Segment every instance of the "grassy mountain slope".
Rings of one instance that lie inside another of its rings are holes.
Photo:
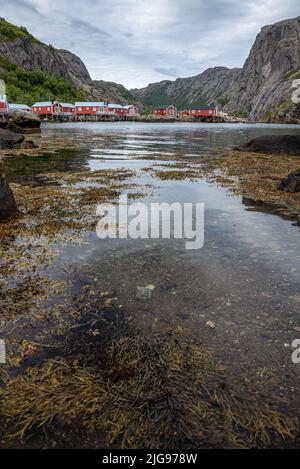
[[[4,80],[6,84],[8,97],[11,102],[21,102],[30,105],[36,101],[54,99],[73,102],[77,100],[95,100],[112,101],[124,104],[135,102],[132,94],[121,85],[114,83],[102,81],[93,81],[81,59],[69,51],[54,48],[53,46],[44,44],[33,36],[23,27],[15,26],[0,17],[0,79]]]

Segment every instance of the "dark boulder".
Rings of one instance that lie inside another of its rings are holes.
[[[300,155],[300,136],[292,135],[277,136],[271,135],[267,135],[265,136],[258,137],[252,140],[247,143],[236,148],[237,150],[246,152],[269,153],[285,154],[294,155]]]
[[[19,144],[24,141],[24,136],[21,134],[13,132],[7,129],[4,129],[0,128],[0,145],[2,141],[2,143],[4,147],[9,148],[13,148],[16,146],[15,145]]]
[[[9,130],[13,132],[22,133],[23,129],[15,124],[9,121],[10,122],[0,122],[0,128]]]
[[[38,148],[38,144],[37,146],[33,141],[29,140],[26,140],[20,143],[20,148],[23,149],[33,149]]]
[[[286,192],[292,192],[290,193],[300,192],[300,169],[297,170],[291,173],[279,183],[278,188],[280,190],[282,190]]]
[[[31,129],[33,129],[40,128],[41,122],[40,118],[35,114],[31,112],[19,110],[16,110],[12,112],[11,117],[14,124],[22,128]]]
[[[0,160],[0,221],[13,216],[18,213],[18,211],[13,194],[10,188],[5,179],[3,172],[3,165]]]

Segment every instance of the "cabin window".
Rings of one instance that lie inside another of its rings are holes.
[[[94,107],[93,109],[94,113],[96,111],[96,107]]]
[[[91,108],[88,107],[85,109],[89,110]]]
[[[81,112],[82,111],[82,107],[80,107],[77,109]]]
[[[50,107],[48,107],[47,110],[50,111]]]

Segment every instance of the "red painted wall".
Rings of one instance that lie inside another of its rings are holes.
[[[214,109],[209,110],[203,109],[197,110],[199,109],[191,109],[190,111],[190,115],[193,117],[212,117],[217,115],[216,110]]]
[[[41,106],[37,107],[33,106],[32,109],[32,110],[35,114],[42,115],[52,115],[52,106]]]
[[[100,108],[99,106],[76,106],[76,114],[81,115],[96,115]]]
[[[0,110],[3,111],[8,111],[8,105],[6,101],[0,101]]]
[[[155,109],[155,113],[156,115],[165,116],[167,114],[167,110],[165,109]]]

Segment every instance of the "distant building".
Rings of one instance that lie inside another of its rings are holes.
[[[127,115],[138,115],[139,113],[139,107],[135,105],[126,105],[128,106],[124,106],[125,111]]]
[[[28,105],[24,104],[17,104],[9,103],[9,111],[12,112],[16,110],[27,111],[27,112],[31,112],[31,108]]]
[[[172,117],[176,117],[177,115],[177,109],[175,106],[171,105],[164,105],[166,106],[161,106],[155,109],[154,113],[155,115],[165,117],[165,116]]]
[[[60,107],[60,108],[59,112],[64,116],[75,116],[75,110],[76,112],[75,106],[71,103],[58,103]]]
[[[112,113],[118,115],[126,115],[127,113],[125,107],[119,104],[110,103],[107,105],[107,109],[109,113]]]
[[[219,116],[219,112],[217,107],[215,105],[211,105],[207,106],[208,105],[204,105],[202,106],[198,106],[194,107],[194,106],[189,109],[189,116],[197,118],[198,117],[215,117]]]
[[[182,110],[179,112],[179,116],[184,119],[184,118],[188,118],[190,114],[190,111],[186,109],[187,110]]]
[[[36,114],[40,116],[46,117],[55,116],[63,116],[70,117],[75,116],[75,106],[70,103],[62,103],[55,101],[49,101],[47,102],[38,102],[33,105],[31,109]]]
[[[107,105],[109,103],[101,102],[75,102],[76,114],[76,115],[83,116],[92,115],[96,115],[100,113],[104,113]]]

